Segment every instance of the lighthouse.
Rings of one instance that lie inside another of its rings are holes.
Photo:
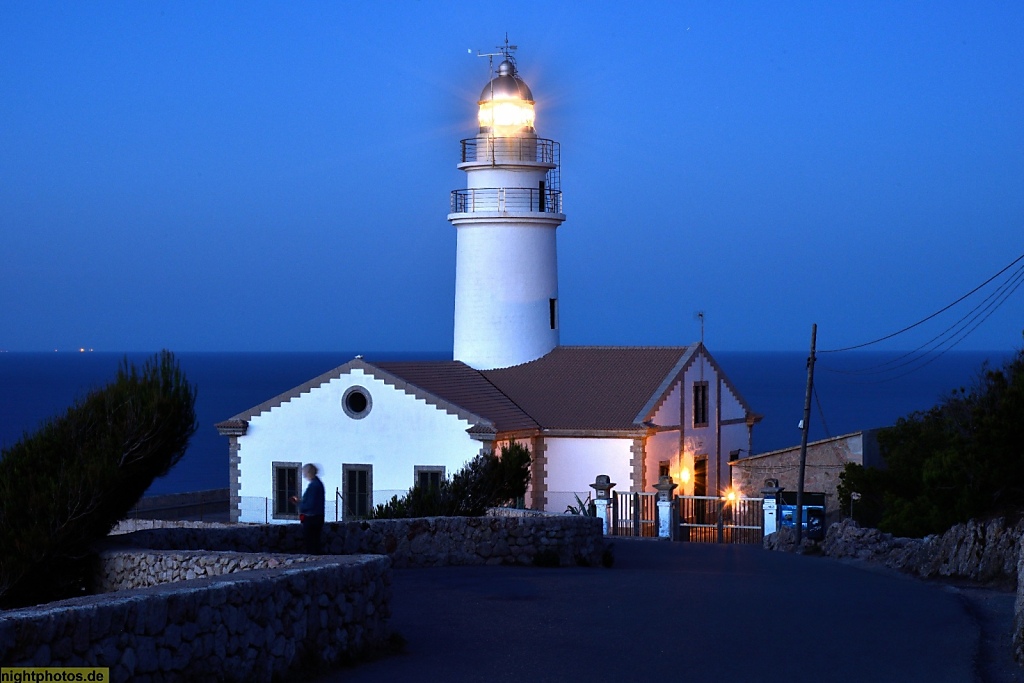
[[[556,230],[565,219],[559,180],[560,143],[536,136],[533,93],[518,73],[514,50],[507,42],[498,55],[502,60],[483,89],[478,102],[479,133],[461,141],[461,160],[457,167],[466,173],[466,187],[451,192],[451,212],[447,217],[457,230],[457,251],[454,332],[454,359],[481,371],[514,366],[540,358],[559,345],[559,316],[556,245]]]

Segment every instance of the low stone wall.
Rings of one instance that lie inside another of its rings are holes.
[[[384,643],[388,637],[387,621],[390,614],[390,561],[384,557],[323,557],[281,568],[256,570],[58,602],[0,613],[0,662],[13,666],[81,666],[108,667],[113,681],[179,681],[202,680],[254,681],[277,680],[310,668],[334,664]]]
[[[308,556],[227,552],[215,552],[130,550],[108,550],[99,553],[96,558],[93,579],[93,590],[98,593],[140,588],[182,581],[186,581],[257,569],[276,569],[310,561],[317,558]]]
[[[925,578],[946,577],[982,582],[1016,582],[1020,549],[1020,540],[1024,530],[1024,521],[1014,526],[999,518],[985,523],[972,521],[952,527],[941,535],[933,535],[920,539],[894,537],[875,529],[860,528],[851,520],[832,525],[828,530],[822,549],[825,555],[833,557],[853,557],[884,564],[889,567]]]
[[[835,558],[854,558],[877,563],[924,578],[955,578],[981,582],[1016,582],[1021,537],[1024,533],[1024,521],[1014,526],[999,518],[985,523],[972,521],[952,527],[941,535],[932,535],[921,539],[896,537],[873,528],[861,528],[853,521],[848,519],[830,526],[822,543],[816,544],[803,539],[804,548]],[[789,551],[794,549],[795,533],[785,527],[778,532],[765,537],[764,544],[765,549]]]
[[[558,559],[559,564],[566,566],[581,564],[599,566],[604,545],[601,521],[596,518],[568,515],[535,517],[445,517],[327,523],[324,527],[322,541],[325,552],[341,555],[356,554],[374,554],[389,555],[395,567],[412,567],[489,564],[531,564],[539,551]],[[117,542],[145,548],[169,550],[211,550],[235,552],[302,553],[301,525],[269,525],[242,525],[224,528],[170,528],[140,531],[115,538]]]

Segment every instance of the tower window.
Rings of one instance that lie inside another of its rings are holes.
[[[555,330],[557,329],[557,299],[552,297],[549,301],[549,315],[550,329]]]

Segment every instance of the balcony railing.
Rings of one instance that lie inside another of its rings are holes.
[[[562,194],[560,190],[521,188],[477,188],[471,189],[454,190],[451,194],[451,213],[497,212],[508,213],[538,212],[545,213],[562,213]]]
[[[469,138],[461,141],[461,162],[509,163],[520,162],[532,162],[558,165],[560,153],[559,143],[549,139],[522,137],[495,137],[491,138]]]

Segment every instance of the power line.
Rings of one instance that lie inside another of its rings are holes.
[[[1024,282],[1024,266],[1022,266],[1002,283],[980,303],[947,328],[918,347],[897,357],[881,363],[853,370],[841,370],[834,368],[823,368],[829,372],[851,375],[884,374],[915,363],[933,354],[938,354],[910,371],[915,371],[927,365],[960,343],[995,312]],[[923,353],[917,354],[923,349],[927,349]]]
[[[1000,276],[1019,262],[1024,260],[1024,254],[1022,254],[994,275],[961,297],[930,315],[904,328],[874,340],[851,346],[840,348],[820,351],[817,353],[836,353],[858,349],[873,345],[897,336],[917,327],[955,306],[974,294]]]

